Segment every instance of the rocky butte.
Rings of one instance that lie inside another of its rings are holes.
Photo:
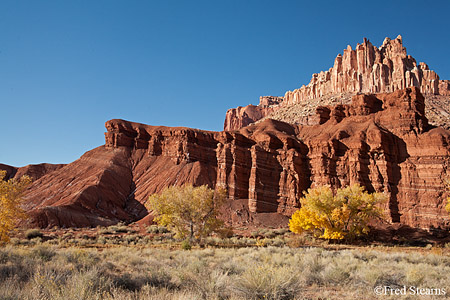
[[[74,162],[51,171],[34,182],[26,193],[27,209],[32,217],[32,224],[43,227],[54,226],[90,226],[111,224],[120,220],[135,221],[148,214],[143,205],[150,194],[161,191],[165,186],[192,183],[196,185],[207,184],[213,187],[226,187],[230,200],[222,215],[231,224],[280,224],[297,208],[303,191],[312,186],[327,184],[337,187],[359,182],[370,191],[385,191],[391,196],[386,211],[390,221],[418,228],[445,227],[449,225],[448,213],[444,210],[445,198],[442,180],[448,174],[450,131],[430,126],[425,115],[424,97],[415,86],[391,93],[355,95],[350,104],[318,107],[319,124],[310,126],[290,124],[270,119],[234,131],[212,132],[186,128],[151,126],[119,120],[111,120],[106,123],[105,145],[90,151]]]
[[[387,37],[379,48],[375,47],[366,39],[354,49],[349,45],[342,55],[338,54],[332,67],[328,70],[313,75],[310,83],[292,91],[287,91],[283,97],[261,97],[259,105],[234,108],[227,111],[223,130],[235,130],[246,126],[267,116],[271,118],[298,124],[317,124],[318,120],[315,114],[315,108],[320,105],[328,104],[349,103],[352,95],[360,93],[388,93],[410,87],[418,87],[425,97],[428,108],[428,116],[432,124],[449,128],[448,117],[450,115],[449,98],[450,92],[450,84],[448,80],[441,80],[435,72],[429,69],[428,65],[422,62],[418,64],[414,58],[407,54],[402,42],[402,36],[392,40]],[[277,99],[269,104],[264,100],[268,98]]]
[[[388,220],[393,224],[419,229],[450,228],[450,219],[444,208],[447,197],[443,181],[449,175],[450,131],[430,124],[426,112],[426,93],[441,93],[448,82],[439,80],[433,72],[414,63],[401,46],[401,38],[392,41],[388,40],[377,50],[367,40],[355,50],[348,49],[331,70],[313,78],[322,78],[283,97],[263,97],[256,111],[241,109],[248,117],[257,116],[264,108],[268,114],[279,106],[295,109],[293,102],[310,103],[301,95],[322,95],[317,89],[343,92],[344,87],[359,90],[355,95],[346,94],[347,101],[316,102],[310,124],[299,124],[266,118],[246,127],[247,119],[231,118],[238,129],[215,132],[179,127],[150,126],[116,119],[106,122],[105,145],[87,152],[79,159],[67,165],[31,167],[22,170],[41,169],[25,196],[31,226],[58,227],[109,225],[121,220],[129,222],[140,220],[148,215],[144,205],[149,196],[168,186],[188,183],[226,188],[229,200],[221,215],[230,225],[275,226],[285,225],[289,216],[298,208],[303,191],[311,187],[328,184],[335,188],[355,183],[361,184],[369,191],[385,191],[390,197],[385,209]],[[397,68],[399,64],[411,69],[404,81]],[[9,176],[17,176],[18,170],[8,166],[0,166],[9,170]],[[372,77],[357,72],[371,69]],[[409,83],[419,82],[420,86],[406,87]],[[367,77],[373,79],[372,85],[366,86]]]

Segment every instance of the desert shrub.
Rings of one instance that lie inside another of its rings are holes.
[[[11,238],[10,240],[10,244],[13,245],[19,245],[21,244],[21,240],[18,238]]]
[[[293,299],[300,291],[301,286],[297,277],[296,276],[296,271],[288,268],[278,268],[273,266],[267,265],[263,267],[261,266],[248,268],[239,278],[233,287],[237,294],[241,295],[246,299]]]
[[[97,232],[100,234],[114,234],[115,232],[115,226],[113,227],[114,226],[110,226],[108,227],[103,227]],[[111,228],[112,227],[114,228]]]
[[[166,226],[152,225],[151,225],[147,227],[147,233],[158,234],[170,233]]]
[[[322,259],[320,255],[316,253],[312,254],[308,254],[303,257],[302,264],[302,275],[307,285],[317,284],[321,284],[323,282],[321,274],[325,266]]]
[[[289,229],[287,228],[278,228],[280,229],[275,229],[274,232],[276,235],[284,235],[288,233],[289,233]]]
[[[345,188],[338,189],[335,195],[329,186],[324,186],[312,189],[308,189],[304,197],[300,199],[301,204],[301,208],[293,214],[290,220],[289,225],[290,230],[296,233],[311,232],[317,237],[325,239],[340,240],[345,238],[350,239],[356,238],[368,233],[369,229],[368,222],[374,219],[383,219],[383,210],[378,206],[387,200],[387,195],[380,193],[375,193],[369,194],[363,190],[365,189],[356,184]]]
[[[0,248],[0,299],[24,299],[28,300],[61,299],[209,299],[355,299],[374,299],[373,289],[374,285],[388,285],[394,287],[406,285],[438,287],[450,286],[450,258],[445,254],[423,254],[419,252],[385,252],[367,249],[330,251],[316,247],[295,249],[284,247],[209,248],[186,251],[163,248],[115,246],[98,249],[59,248],[42,245],[22,247],[10,246]],[[44,259],[35,253],[42,252],[42,247],[54,252],[51,259]]]
[[[264,232],[263,236],[266,238],[270,239],[275,237],[277,235],[275,231],[271,230],[266,230],[268,231]]]
[[[70,264],[74,266],[77,270],[84,269],[88,269],[96,265],[100,262],[100,258],[97,254],[93,252],[75,248],[76,249],[69,249],[61,253],[59,253],[58,258],[65,264]]]
[[[139,290],[144,284],[145,282],[145,278],[140,276],[136,276],[129,273],[125,273],[117,275],[113,278],[113,282],[117,287],[128,290],[133,291]]]
[[[186,250],[191,250],[192,247],[190,242],[189,240],[185,240],[183,241],[182,241],[181,245],[181,249]]]
[[[414,266],[409,266],[406,270],[406,279],[409,284],[415,286],[420,286],[423,282],[425,279],[425,272],[422,271],[427,267],[424,265],[412,265]]]
[[[34,248],[31,253],[31,256],[40,260],[45,261],[49,261],[56,255],[56,251],[52,248],[42,245],[41,245]]]
[[[130,228],[122,222],[120,222],[114,226],[110,226],[111,229],[116,233],[131,233],[132,229]]]
[[[227,273],[220,270],[209,270],[206,268],[202,268],[196,272],[189,271],[182,274],[183,286],[187,289],[199,294],[201,299],[229,299],[229,294],[230,279]]]
[[[40,229],[30,229],[25,232],[25,237],[30,240],[31,239],[39,237],[42,238],[43,236],[43,234]]]
[[[280,247],[286,244],[285,240],[282,237],[278,236],[276,237],[270,241],[270,245],[278,247]]]
[[[105,237],[101,236],[98,236],[97,239],[96,243],[97,242],[99,244],[106,244],[106,242],[107,242]]]
[[[130,234],[123,237],[123,239],[129,244],[138,242],[140,240],[140,236],[135,234]]]
[[[251,237],[256,238],[261,236],[260,231],[256,230],[257,231],[252,231],[250,234]]]
[[[321,274],[323,278],[324,282],[334,284],[339,284],[341,285],[347,283],[350,277],[350,273],[345,265],[335,264],[337,265],[328,265],[324,267],[324,269]]]
[[[150,225],[149,227],[148,225],[146,232],[147,230],[147,234],[148,233],[158,234],[159,232],[159,226],[157,225]]]

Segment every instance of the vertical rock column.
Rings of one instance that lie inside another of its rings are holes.
[[[278,206],[278,198],[280,175],[282,168],[277,159],[275,151],[268,151],[257,145],[251,147],[251,159],[252,163],[249,184],[249,210],[252,212],[277,212]]]

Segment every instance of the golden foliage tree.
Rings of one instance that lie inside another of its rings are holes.
[[[218,210],[225,201],[226,195],[224,190],[215,191],[209,188],[205,185],[197,187],[190,185],[185,185],[181,187],[172,186],[165,189],[159,194],[154,194],[150,196],[146,208],[156,213],[155,220],[159,225],[167,226],[170,230],[175,232],[178,238],[189,238],[192,242],[195,238],[198,242],[204,237],[223,226],[223,222],[217,219]]]
[[[26,187],[31,183],[31,178],[28,176],[23,176],[20,180],[14,179],[4,180],[6,176],[6,171],[0,170],[0,243],[8,242],[10,234],[15,227],[18,220],[25,217],[25,213],[21,207],[22,200],[21,196]]]
[[[449,194],[450,192],[450,178],[447,176],[444,180],[444,184],[446,189]],[[450,212],[450,196],[447,197],[447,202],[445,208],[445,209],[449,214]]]
[[[370,220],[384,218],[382,208],[378,205],[387,201],[387,196],[383,193],[374,193],[370,194],[357,184],[338,189],[334,195],[333,192],[329,186],[323,186],[308,190],[300,200],[301,204],[301,208],[293,214],[290,220],[289,225],[290,230],[295,233],[312,232],[316,237],[333,240],[352,239],[368,233],[369,229],[368,224]]]
[[[450,197],[447,198],[447,203],[445,207],[446,210],[449,214],[450,212]]]

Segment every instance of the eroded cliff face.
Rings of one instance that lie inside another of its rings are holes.
[[[90,226],[110,224],[122,220],[136,220],[148,214],[143,206],[151,193],[162,191],[164,187],[189,183],[196,185],[206,184],[212,187],[226,187],[230,202],[222,216],[228,222],[235,225],[255,222],[259,217],[280,220],[277,216],[288,216],[299,207],[299,199],[307,188],[329,183],[334,188],[358,182],[370,191],[383,191],[389,194],[389,201],[385,209],[390,221],[418,228],[444,227],[449,225],[448,213],[444,209],[446,197],[442,181],[447,174],[449,155],[450,132],[443,129],[430,127],[425,116],[424,98],[418,88],[410,88],[387,94],[353,96],[351,105],[321,106],[317,109],[319,124],[311,126],[298,126],[270,119],[235,131],[211,132],[185,128],[156,127],[119,120],[106,122],[105,145],[87,153],[78,160],[35,181],[26,196],[28,208],[36,226]]]
[[[440,80],[438,75],[423,62],[419,63],[411,56],[407,54],[406,50],[403,46],[401,35],[393,40],[386,38],[379,48],[375,47],[366,39],[354,49],[350,46],[335,58],[334,65],[329,70],[314,74],[309,84],[292,91],[287,91],[279,105],[273,105],[270,112],[263,109],[263,105],[242,107],[228,110],[225,120],[224,130],[235,130],[268,116],[272,118],[295,124],[301,124],[312,125],[316,121],[308,108],[314,108],[318,105],[333,104],[333,102],[349,103],[348,94],[353,95],[360,93],[388,93],[408,87],[418,87],[427,98],[433,95],[450,96],[450,83],[446,80]],[[448,127],[448,121],[443,123],[439,113],[448,113],[449,97],[439,98],[434,97],[434,101],[426,101],[431,111],[430,115],[432,123],[438,126]],[[250,119],[246,117],[247,110],[265,112],[258,114],[254,113]],[[288,112],[275,114],[280,109]],[[243,119],[247,120],[245,122],[239,121]],[[446,102],[443,106],[442,102]]]
[[[285,104],[295,104],[309,99],[313,99],[332,94],[337,94],[345,92],[364,93],[376,93],[391,92],[413,86],[418,87],[423,94],[439,94],[439,76],[424,63],[417,63],[415,59],[406,53],[406,49],[403,47],[401,35],[393,40],[386,38],[380,48],[374,46],[366,39],[353,50],[350,45],[344,51],[343,55],[339,54],[335,59],[333,67],[328,70],[313,75],[309,84],[293,91],[286,92],[285,97]]]
[[[260,97],[260,102],[257,106],[253,105],[249,105],[244,107],[240,107],[234,108],[227,110],[224,125],[224,130],[228,131],[238,129],[246,126],[269,115],[273,112],[277,110],[279,105],[283,101],[284,97],[265,96]]]

